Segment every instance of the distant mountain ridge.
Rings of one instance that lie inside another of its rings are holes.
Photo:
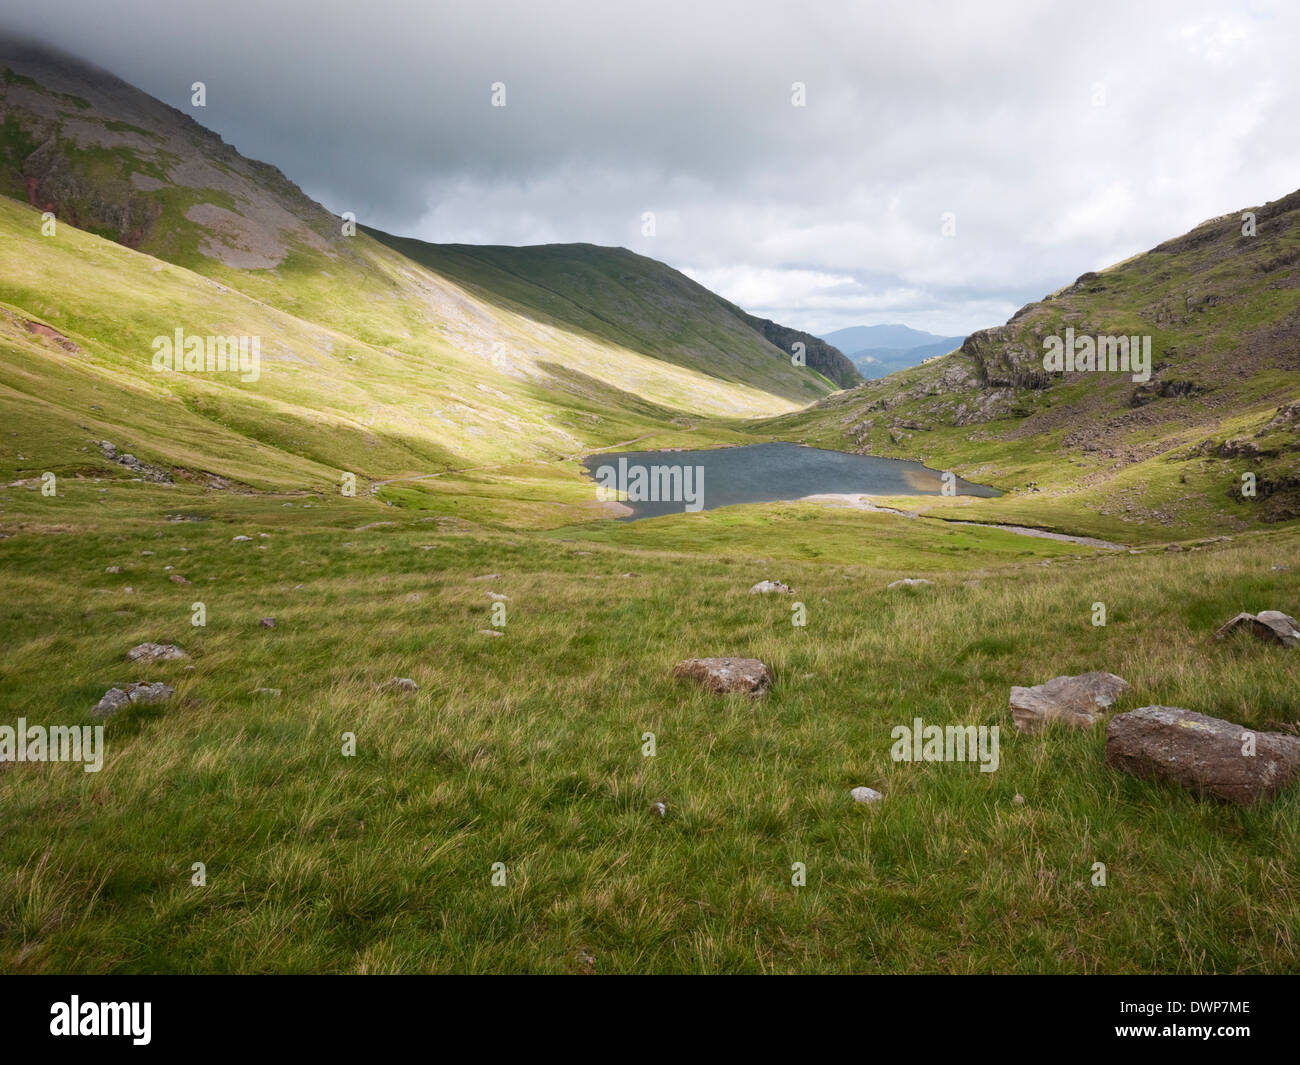
[[[848,327],[826,334],[821,338],[849,353],[848,357],[861,374],[868,379],[876,379],[919,364],[926,359],[953,351],[964,342],[965,336],[944,337],[899,324]]]

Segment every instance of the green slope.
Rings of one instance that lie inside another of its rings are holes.
[[[931,511],[1139,538],[1236,530],[1300,517],[1300,192],[1254,209],[1256,235],[1243,236],[1242,211],[1210,220],[1186,235],[1073,284],[1021,310],[1006,325],[973,334],[959,351],[827,399],[809,411],[763,423],[762,430],[826,446],[886,456],[914,458],[1013,493],[999,501],[939,500]],[[1134,382],[1132,373],[1044,372],[1044,338],[1062,335],[1068,326],[1078,334],[1151,336],[1152,372],[1148,382]],[[1246,473],[1254,476],[1255,495],[1243,494]]]

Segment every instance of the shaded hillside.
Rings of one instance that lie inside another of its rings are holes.
[[[1295,518],[1300,508],[1300,192],[1253,209],[1257,235],[1243,236],[1242,210],[1207,221],[1187,234],[1101,272],[1084,274],[1074,283],[1022,309],[1001,327],[974,333],[957,352],[824,401],[817,409],[766,426],[799,438],[867,453],[916,458],[996,486],[1033,495],[1024,513],[1076,524],[1096,519],[1168,525],[1182,520],[1224,530]],[[1052,372],[1044,369],[1045,340],[1070,328],[1077,335],[1151,337],[1152,364],[1149,381],[1135,381],[1133,372]],[[1243,494],[1243,473],[1254,475],[1256,495]]]
[[[441,276],[453,280],[481,298],[535,320],[697,370],[723,380],[759,386],[776,395],[807,403],[844,384],[860,381],[846,361],[814,338],[753,318],[671,267],[625,249],[583,244],[557,244],[525,247],[434,244],[366,229],[371,236]],[[809,341],[808,366],[829,378],[828,369],[840,375],[828,381],[791,364],[788,347],[776,352],[768,341],[786,334]],[[814,356],[812,344],[824,349]]]

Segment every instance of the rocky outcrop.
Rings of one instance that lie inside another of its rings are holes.
[[[1296,780],[1300,773],[1300,737],[1271,732],[1257,732],[1227,721],[1177,707],[1150,706],[1115,716],[1108,725],[1105,753],[1106,764],[1142,778],[1170,781],[1194,793],[1244,805],[1273,796]]]

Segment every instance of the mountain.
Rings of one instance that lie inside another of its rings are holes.
[[[749,316],[670,267],[631,252],[588,245],[470,249],[354,232],[272,166],[247,159],[190,116],[81,61],[19,42],[0,40],[0,297],[0,407],[21,418],[51,448],[27,447],[50,463],[67,442],[108,439],[150,463],[250,484],[288,486],[337,482],[339,469],[360,469],[377,478],[572,455],[705,417],[744,418],[798,409],[858,378],[832,356],[797,367]],[[189,336],[252,336],[260,342],[261,374],[256,382],[221,373],[158,374],[152,366],[153,342],[178,330]],[[43,393],[44,415],[33,419],[30,403],[40,379],[63,383]]]
[[[945,354],[960,346],[965,341],[965,336],[943,337],[901,325],[878,325],[845,328],[825,335],[823,339],[850,353],[849,359],[865,378],[874,379],[914,366],[929,358]]]
[[[1084,273],[1072,284],[1020,310],[1003,326],[974,333],[952,354],[828,399],[807,413],[780,419],[768,428],[865,453],[918,458],[966,477],[1033,495],[1021,510],[1038,524],[1149,524],[1228,531],[1300,517],[1300,191],[1269,203],[1222,215],[1104,271]],[[1139,337],[1151,350],[1151,373],[1045,369],[1044,358],[1068,338],[1105,337]],[[1000,512],[1015,514],[1016,505],[1008,501]]]

